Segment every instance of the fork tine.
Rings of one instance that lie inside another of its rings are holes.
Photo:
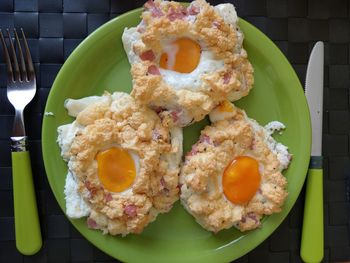
[[[23,29],[24,28],[21,28],[23,43],[24,41],[24,45],[26,52],[26,57],[28,68],[27,67],[28,73],[28,79],[31,80],[35,78],[35,73],[34,66],[32,60],[32,58],[30,52],[25,35]]]
[[[1,30],[0,31],[0,36],[3,48],[3,52],[4,54],[5,60],[7,67],[8,80],[13,80],[13,73],[12,66],[10,58],[6,44],[4,37]]]
[[[20,59],[20,69],[21,73],[22,81],[28,80],[24,58],[22,51],[21,45],[20,43],[16,29],[14,29],[14,33],[16,41],[16,43],[18,47],[18,51]]]
[[[7,29],[7,33],[10,45],[11,53],[12,53],[14,72],[15,74],[14,79],[15,81],[20,80],[20,75],[18,63],[16,54],[12,39],[12,38],[10,34],[9,29]]]

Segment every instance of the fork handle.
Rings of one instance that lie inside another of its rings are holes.
[[[14,201],[15,225],[16,243],[17,248],[23,255],[32,255],[39,251],[42,245],[42,241],[39,222],[35,195],[32,175],[31,168],[29,151],[13,151],[12,154],[13,187]]]

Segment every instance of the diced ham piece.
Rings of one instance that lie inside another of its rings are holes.
[[[189,15],[197,15],[200,11],[199,7],[193,4],[188,7],[187,11]]]
[[[177,19],[182,19],[186,17],[188,15],[187,10],[185,7],[183,7],[176,9],[170,8],[169,12],[168,10],[168,14],[167,16],[170,21],[173,21]]]
[[[165,183],[164,177],[161,177],[160,182],[163,188],[167,187],[166,186],[166,181]]]
[[[179,194],[181,194],[181,190],[182,184],[178,184],[177,187],[179,191]]]
[[[157,131],[159,130],[153,130],[152,135],[152,139],[154,140],[158,140],[162,138],[161,134]]]
[[[182,110],[180,109],[174,109],[176,110],[171,110],[170,113],[172,118],[175,123],[179,121],[180,117],[182,114]]]
[[[90,181],[85,181],[85,183],[84,183],[86,188],[90,191],[91,187],[92,187]]]
[[[124,212],[128,217],[132,218],[136,216],[137,214],[137,207],[135,205],[131,204],[129,205],[128,205],[124,208]]]
[[[108,202],[113,200],[113,198],[111,194],[109,193],[108,192],[105,196],[105,201]]]
[[[152,50],[148,50],[142,53],[141,54],[140,56],[141,60],[146,61],[153,61],[155,59],[155,55],[153,51]]]
[[[137,32],[139,32],[141,34],[145,32],[146,30],[146,25],[143,19],[141,22],[137,27]]]
[[[203,143],[212,144],[212,142],[209,136],[205,135],[202,135],[200,138],[200,142]]]
[[[163,193],[167,196],[169,195],[170,190],[166,187],[166,183],[163,176],[162,178],[161,176],[160,183],[162,185],[163,189]]]
[[[223,77],[224,81],[223,82],[224,84],[228,84],[230,81],[231,77],[231,73],[227,72],[228,73],[225,73]]]
[[[250,145],[249,144],[249,149],[253,150],[255,146],[255,139],[253,138]]]
[[[254,212],[250,212],[246,215],[251,219],[254,220],[256,224],[259,222],[258,218],[257,218],[255,213]]]
[[[157,107],[153,107],[153,110],[158,114],[166,110],[165,108],[158,106]]]
[[[159,17],[163,16],[163,13],[161,9],[155,4],[153,0],[150,0],[145,3],[144,7],[151,12],[153,18],[154,17]]]
[[[145,27],[138,26],[137,28],[137,32],[141,34],[145,32]]]
[[[213,21],[212,25],[217,28],[219,29],[220,27],[220,23],[217,21]]]
[[[158,68],[156,67],[158,66],[152,65],[148,67],[148,73],[152,75],[160,75],[160,72]]]
[[[198,153],[198,150],[197,145],[193,145],[191,151],[187,153],[187,156],[192,156]]]
[[[149,0],[144,4],[144,8],[148,10],[152,9],[152,8],[156,7],[156,6],[153,0]]]
[[[85,183],[85,187],[87,188],[90,193],[91,198],[92,197],[96,194],[97,190],[97,188],[92,185],[90,181],[86,181]]]
[[[171,111],[171,115],[174,122],[176,123],[177,122],[179,118],[179,113],[181,112],[177,111]]]
[[[87,224],[89,228],[93,229],[97,229],[97,225],[96,221],[89,217],[88,219],[87,217]]]
[[[156,8],[152,10],[152,16],[155,17],[159,17],[163,16],[163,12],[160,10],[162,9]]]

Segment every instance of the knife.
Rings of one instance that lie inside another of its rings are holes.
[[[305,92],[310,112],[312,128],[312,142],[311,155],[307,179],[305,201],[300,254],[304,262],[319,262],[323,259],[324,253],[323,199],[323,179],[322,156],[322,129],[323,107],[323,84],[324,50],[324,46],[323,42],[317,42],[314,47],[311,53],[308,64],[306,78]]]

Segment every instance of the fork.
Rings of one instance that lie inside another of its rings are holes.
[[[39,251],[42,245],[42,241],[32,175],[28,145],[25,129],[23,115],[24,108],[33,98],[36,92],[36,83],[34,67],[26,39],[23,29],[21,29],[23,43],[26,55],[24,58],[19,38],[16,29],[13,30],[19,58],[19,64],[17,57],[16,52],[12,38],[7,28],[7,35],[12,58],[12,62],[7,48],[6,41],[0,29],[0,36],[3,48],[4,57],[7,65],[7,95],[8,99],[15,109],[15,116],[11,141],[11,147],[13,186],[15,225],[16,247],[23,255],[32,255]]]

